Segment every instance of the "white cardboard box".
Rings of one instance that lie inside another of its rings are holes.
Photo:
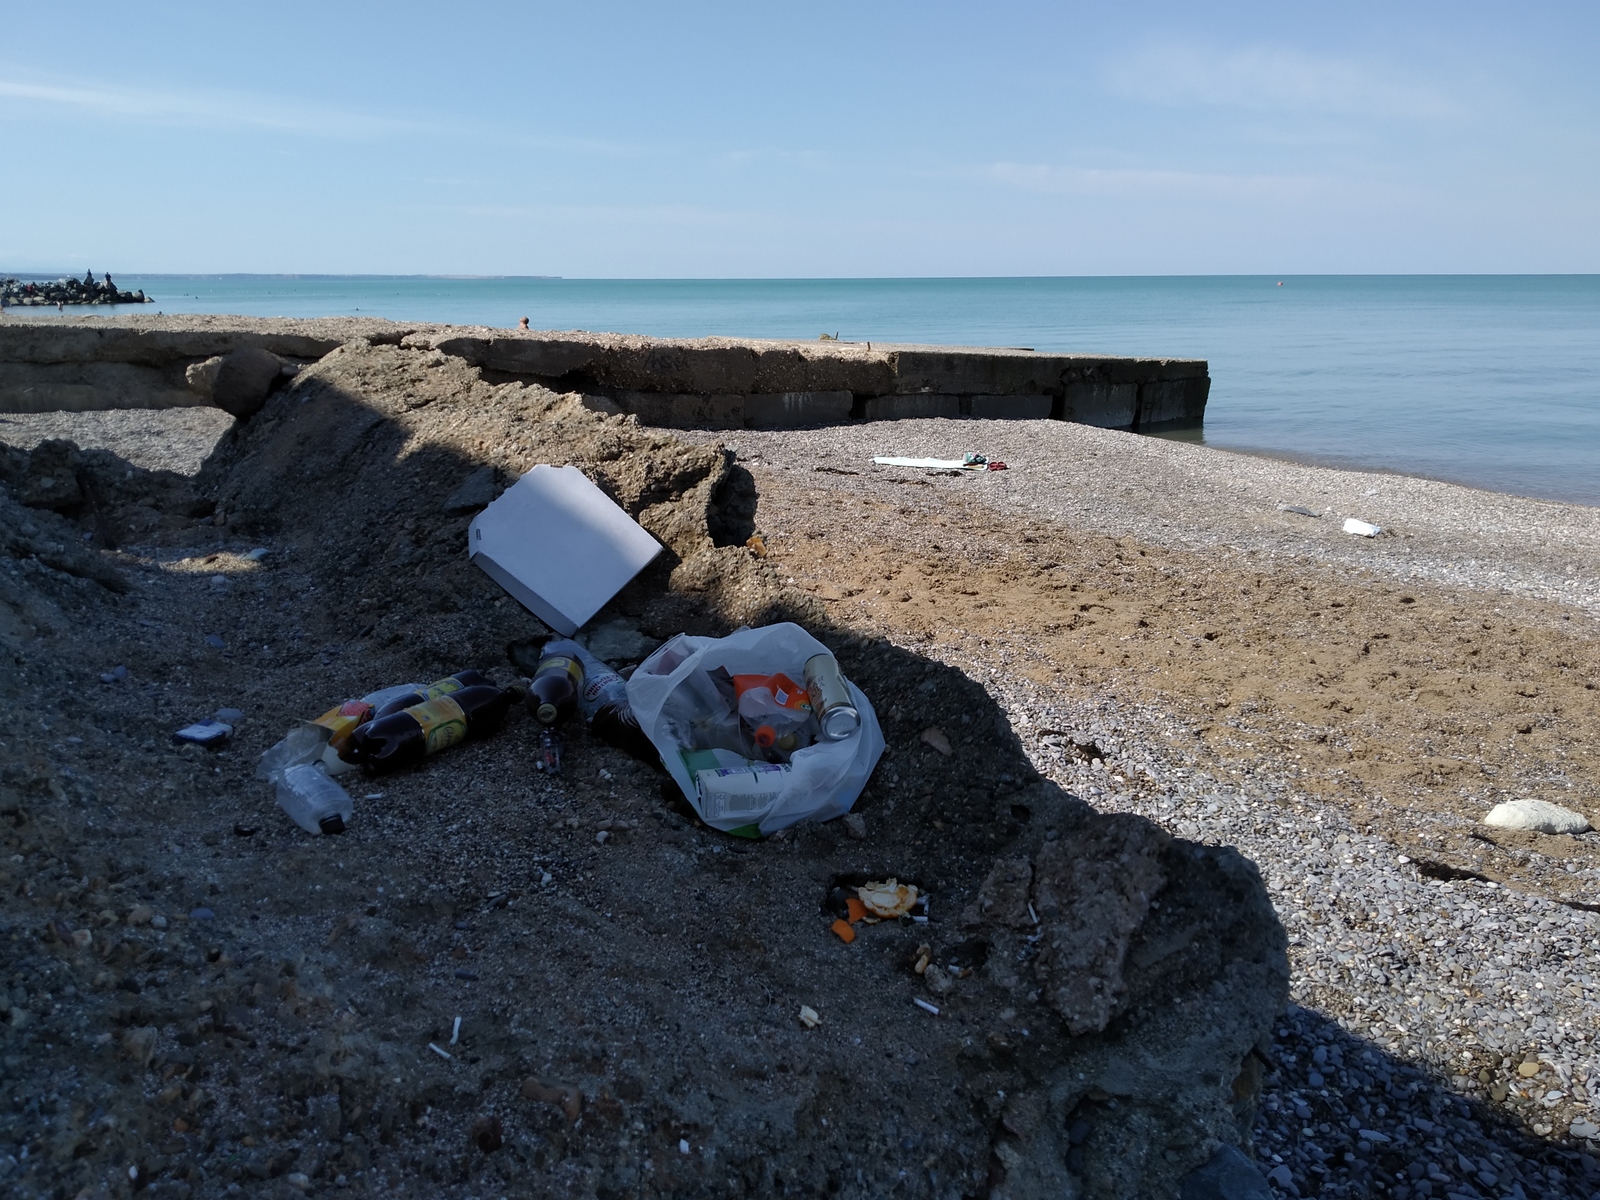
[[[541,465],[533,467],[476,517],[469,528],[469,558],[541,620],[562,635],[571,636],[661,551],[661,545],[576,468]]]

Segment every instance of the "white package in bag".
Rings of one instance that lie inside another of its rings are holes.
[[[738,751],[738,717],[731,713],[708,673],[722,667],[731,675],[782,674],[801,680],[807,659],[832,652],[798,625],[784,622],[757,629],[742,629],[722,639],[677,635],[659,648],[636,669],[627,685],[628,700],[641,727],[661,755],[664,765],[706,824],[727,831],[756,831],[766,836],[803,820],[827,820],[849,812],[886,748],[871,702],[853,683],[846,682],[860,717],[860,728],[842,740],[823,740],[794,751],[788,764],[751,763]],[[692,770],[685,753],[696,752],[699,769]]]

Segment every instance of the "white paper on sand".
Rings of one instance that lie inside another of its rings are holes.
[[[984,469],[986,464],[981,463],[975,464],[960,460],[945,460],[929,458],[894,457],[881,456],[872,458],[875,464],[893,466],[933,469]]]
[[[1382,532],[1381,527],[1352,517],[1344,520],[1342,528],[1345,533],[1366,537],[1375,537]]]
[[[571,636],[661,551],[661,545],[576,468],[539,465],[530,470],[478,515],[469,528],[469,559],[540,619],[562,635]]]

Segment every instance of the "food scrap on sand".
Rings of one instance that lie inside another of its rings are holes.
[[[844,899],[845,916],[833,921],[830,929],[848,944],[856,939],[856,924],[874,924],[906,917],[920,923],[926,920],[927,894],[912,884],[902,884],[894,877],[881,881],[871,881],[855,888],[855,894]],[[831,902],[834,912],[838,912],[838,899]]]
[[[917,904],[919,893],[915,885],[901,884],[894,877],[882,882],[875,881],[857,889],[860,902],[872,915],[881,919],[893,919],[908,915]]]

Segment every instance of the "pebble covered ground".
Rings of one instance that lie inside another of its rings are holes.
[[[1026,640],[935,623],[936,632],[899,632],[917,650],[982,680],[1041,772],[1103,810],[1139,813],[1187,838],[1237,847],[1261,868],[1289,937],[1293,1002],[1278,1026],[1254,1134],[1258,1165],[1279,1194],[1295,1196],[1492,1197],[1600,1197],[1600,992],[1594,949],[1600,905],[1575,906],[1475,878],[1435,878],[1390,839],[1363,833],[1345,806],[1303,792],[1293,773],[1256,757],[1222,764],[1182,750],[1193,731],[1170,709],[1105,691],[1092,695],[1037,683],[1025,669],[1040,653]],[[905,478],[927,474],[870,465],[876,453],[958,458],[969,450],[1007,461],[1011,470],[930,481],[957,488],[978,507],[1166,545],[1241,548],[1322,567],[1358,566],[1361,577],[1427,580],[1494,604],[1514,595],[1592,611],[1599,581],[1589,547],[1600,530],[1600,513],[1403,477],[1349,472],[1235,455],[1055,423],[908,421],[812,431],[728,434],[761,483],[764,526],[778,543],[800,528],[806,471],[847,473],[855,495],[882,498],[916,526],[912,508],[936,509],[938,500],[908,502]],[[1368,516],[1399,531],[1375,542],[1338,532],[1342,515]],[[1307,503],[1323,517],[1281,513],[1278,502]],[[908,560],[922,552],[910,530],[901,533]],[[1459,546],[1470,536],[1479,561],[1465,559]],[[892,614],[879,627],[894,637]]]
[[[1184,837],[1237,847],[1260,866],[1290,939],[1293,1003],[1278,1025],[1253,1133],[1257,1163],[1278,1194],[1299,1196],[1486,1197],[1600,1197],[1600,1067],[1594,951],[1600,913],[1477,879],[1432,877],[1389,838],[1367,834],[1342,805],[1300,791],[1295,776],[1259,759],[1220,766],[1181,749],[1187,725],[1168,710],[1118,693],[1054,687],[1021,671],[1034,650],[1024,641],[974,636],[952,625],[930,638],[868,615],[861,627],[982,681],[1040,772],[1104,810],[1143,813]],[[1391,476],[1365,475],[1234,456],[1078,427],[969,422],[903,422],[783,434],[689,435],[736,442],[761,486],[763,528],[778,543],[795,523],[784,515],[799,490],[773,472],[821,465],[865,476],[851,485],[873,489],[871,454],[984,452],[1010,460],[1015,473],[949,480],[993,508],[1166,544],[1243,546],[1481,593],[1561,602],[1585,617],[1596,605],[1600,513]],[[1373,543],[1337,533],[1342,515],[1369,517],[1397,531]],[[1302,504],[1325,514],[1314,519],[1278,511],[1278,503]],[[861,535],[890,542],[908,530],[879,526]],[[828,477],[812,476],[808,486],[825,498]]]

